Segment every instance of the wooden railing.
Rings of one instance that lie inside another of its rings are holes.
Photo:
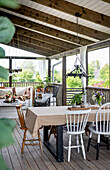
[[[110,89],[106,88],[94,87],[86,87],[87,93],[87,102],[89,103],[90,101],[90,104],[95,104],[95,101],[93,101],[92,96],[93,96],[93,92],[95,92],[100,91],[105,92],[105,99],[102,99],[102,104],[107,103],[105,102],[110,102]]]
[[[34,89],[38,84],[39,86],[40,82],[12,82],[12,87],[24,87],[33,86]],[[9,87],[9,82],[0,82],[1,87],[2,86]]]
[[[105,97],[106,98],[102,100],[102,104],[108,102],[110,102],[110,89],[106,88],[102,88],[98,87],[100,88],[94,87],[86,87],[87,93],[87,101],[88,103],[95,104],[95,100],[94,102],[92,98],[93,92],[100,91],[102,91],[106,93]],[[83,88],[67,88],[66,91],[66,104],[69,105],[69,102],[73,95],[77,93],[79,93],[83,91]],[[34,90],[36,86],[40,84],[40,82],[12,82],[12,87],[22,87],[33,86]],[[55,84],[53,85],[58,85],[59,87],[59,91],[57,96],[57,100],[58,104],[56,105],[62,105],[62,84]],[[1,87],[2,86],[9,87],[9,82],[0,82]]]
[[[66,88],[66,105],[70,105],[69,102],[71,98],[72,98],[74,94],[81,93],[83,90],[83,88]]]

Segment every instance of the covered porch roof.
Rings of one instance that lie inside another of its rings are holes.
[[[77,0],[65,0],[67,1],[61,0],[31,0],[33,1],[27,0],[28,1],[22,0],[17,0],[21,4],[21,8],[17,10],[10,9],[0,8],[1,15],[6,16],[11,19],[17,29],[12,41],[8,45],[31,52],[33,52],[44,56],[49,59],[63,57],[66,53],[66,57],[73,50],[86,45],[90,45],[102,41],[106,40],[110,38],[110,2],[105,0],[92,0],[94,1],[87,0],[81,1]]]

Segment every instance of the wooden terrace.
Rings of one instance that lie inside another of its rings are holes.
[[[87,158],[87,160],[84,160],[82,154],[80,153],[78,154],[77,150],[73,149],[72,152],[71,160],[69,163],[67,160],[67,150],[64,150],[64,162],[60,163],[58,163],[48,150],[47,151],[46,147],[43,147],[43,153],[42,155],[39,146],[25,146],[23,155],[21,156],[20,152],[21,150],[21,146],[23,133],[21,129],[20,131],[18,120],[16,118],[16,127],[14,130],[14,136],[16,143],[16,144],[2,149],[1,152],[9,168],[13,170],[32,170],[30,169],[37,170],[82,170],[80,169],[86,170],[84,169],[93,170],[105,170],[110,169],[110,160],[109,162],[110,152],[105,147],[101,147],[100,152],[100,159],[96,161],[95,159],[96,151],[94,148],[91,148],[89,152],[86,152]],[[87,148],[88,138],[89,137],[84,134],[84,138],[85,148]],[[64,130],[64,144],[66,145],[68,141],[68,138],[66,133]],[[55,139],[53,134],[50,139],[51,142],[54,146],[55,144]],[[44,131],[40,130],[41,136],[41,140],[43,137],[42,132]],[[27,132],[27,137],[30,138],[30,134],[28,133]],[[95,140],[95,135],[94,137],[94,142]]]

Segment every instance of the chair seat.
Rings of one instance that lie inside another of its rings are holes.
[[[101,133],[100,131],[96,131],[96,126],[90,126],[89,129],[90,131],[96,134],[106,135],[110,135],[109,131],[108,133],[104,131],[106,130],[104,130],[103,132],[103,127]],[[100,129],[100,126],[98,126],[98,129]],[[106,125],[105,128],[106,129]]]

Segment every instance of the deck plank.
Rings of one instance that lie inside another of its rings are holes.
[[[14,136],[16,143],[15,145],[12,145],[8,147],[3,148],[1,151],[1,153],[5,161],[10,169],[15,170],[62,170],[103,170],[101,169],[105,170],[110,169],[110,151],[105,148],[107,147],[101,147],[100,149],[100,153],[99,160],[96,160],[96,151],[95,149],[91,147],[89,152],[86,152],[87,160],[84,160],[82,155],[82,151],[80,149],[80,153],[78,155],[77,150],[73,149],[72,148],[71,158],[70,162],[67,161],[67,157],[68,155],[67,150],[64,149],[64,162],[58,163],[44,145],[43,148],[43,154],[41,154],[40,147],[38,146],[25,146],[23,155],[21,157],[21,147],[22,143],[23,131],[19,128],[18,119],[17,122],[16,126],[14,130]],[[68,143],[68,137],[66,133],[64,133],[64,145],[67,145]],[[50,141],[55,147],[55,139],[53,135],[51,135]],[[84,135],[84,140],[85,146],[87,146],[88,138],[88,137]],[[41,139],[43,142],[43,130],[40,130],[41,135]],[[31,137],[30,133],[27,133],[27,138],[29,138]],[[72,142],[74,142],[74,138],[73,137]]]

